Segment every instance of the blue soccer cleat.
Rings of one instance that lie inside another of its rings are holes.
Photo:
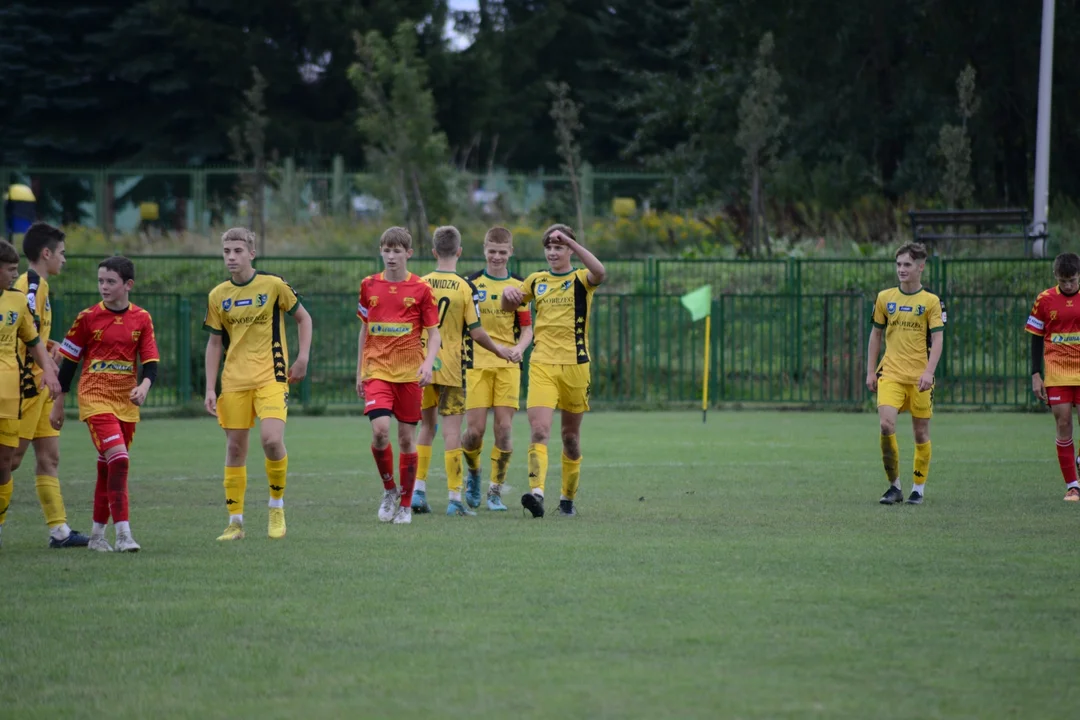
[[[53,549],[57,549],[75,547],[87,547],[91,538],[75,530],[71,530],[67,538],[63,540],[58,540],[54,538],[50,537],[49,543],[49,547]]]
[[[431,508],[427,501],[425,491],[414,491],[411,505],[413,514],[424,514],[431,513]]]
[[[476,516],[475,512],[467,508],[461,501],[451,500],[448,505],[446,515],[451,517],[458,516]]]
[[[481,475],[479,470],[475,471],[469,469],[467,471],[465,492],[464,496],[466,504],[471,508],[479,508],[481,501]]]
[[[487,496],[487,506],[490,511],[505,511],[509,509],[503,502],[500,494],[489,492]]]

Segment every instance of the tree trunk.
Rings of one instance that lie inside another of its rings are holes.
[[[750,257],[756,257],[758,249],[759,197],[760,185],[759,180],[760,170],[756,160],[752,163],[751,170],[751,194],[749,210],[750,218],[750,224],[749,233],[747,239],[744,243],[744,253]]]
[[[764,190],[762,178],[759,171],[756,177],[757,189],[758,207],[756,212],[759,219],[760,239],[764,244],[768,258],[772,258],[772,253],[771,240],[768,233],[766,215]]]

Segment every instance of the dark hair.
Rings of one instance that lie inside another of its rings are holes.
[[[910,242],[899,247],[896,252],[894,258],[898,258],[901,254],[907,254],[916,262],[927,259],[928,255],[926,247],[922,243]]]
[[[1060,254],[1055,258],[1053,268],[1055,276],[1062,277],[1072,277],[1080,274],[1080,256],[1074,253],[1067,252]]]
[[[43,222],[34,222],[27,230],[23,239],[23,252],[31,263],[39,260],[42,252],[46,248],[55,251],[60,243],[65,241],[65,233],[60,229]]]
[[[0,264],[18,264],[19,260],[19,254],[15,247],[9,242],[0,240]]]
[[[133,262],[129,259],[123,256],[113,256],[99,263],[98,268],[103,268],[117,273],[123,282],[135,279],[135,267]]]

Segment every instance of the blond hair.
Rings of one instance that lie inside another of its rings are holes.
[[[438,256],[442,258],[454,257],[461,247],[461,235],[457,228],[450,226],[440,226],[434,232],[432,242],[433,249]]]
[[[922,243],[914,242],[902,244],[897,250],[894,257],[897,258],[901,255],[908,254],[915,262],[926,260],[928,256],[927,248]]]
[[[384,231],[380,239],[380,248],[396,247],[400,247],[408,251],[412,249],[412,236],[406,228],[398,226],[393,226]]]
[[[499,244],[512,244],[512,234],[510,230],[500,226],[494,226],[487,231],[484,238],[484,243]]]
[[[547,228],[543,234],[542,239],[542,244],[546,247],[553,233],[559,231],[576,241],[577,239],[572,228],[564,224],[556,223]]]
[[[244,242],[247,246],[249,250],[254,251],[256,246],[256,237],[254,232],[246,228],[240,227],[235,227],[226,231],[222,236],[222,243],[231,242]]]

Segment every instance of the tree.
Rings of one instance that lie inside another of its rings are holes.
[[[264,96],[267,84],[265,79],[257,67],[251,67],[253,84],[244,94],[243,119],[229,131],[229,139],[233,149],[233,160],[243,168],[251,167],[254,171],[242,175],[238,183],[241,196],[248,201],[251,217],[251,228],[260,239],[260,253],[265,252],[265,190],[268,183],[268,169],[266,147],[266,129],[269,123]]]
[[[417,240],[427,236],[430,216],[435,212],[445,211],[448,201],[448,167],[449,155],[446,137],[436,124],[434,99],[428,85],[428,68],[418,53],[418,45],[415,24],[404,22],[399,25],[390,43],[376,31],[356,38],[357,60],[350,69],[349,76],[359,95],[359,113],[357,127],[363,139],[365,154],[369,169],[382,183],[385,198],[398,207],[404,225],[411,228]]]
[[[944,162],[944,171],[941,178],[940,194],[947,207],[963,207],[971,202],[974,190],[971,175],[971,142],[968,132],[968,123],[978,110],[980,102],[975,93],[975,84],[976,72],[969,63],[958,77],[956,84],[960,125],[947,124],[941,127],[937,151]]]
[[[549,82],[547,86],[553,97],[550,115],[555,124],[556,147],[563,164],[563,169],[570,177],[572,192],[576,208],[578,233],[584,233],[585,226],[583,213],[580,182],[581,158],[580,146],[577,139],[582,127],[580,119],[581,106],[570,97],[570,87],[564,82],[555,83]]]
[[[774,42],[772,33],[765,33],[760,42],[756,60],[749,84],[739,103],[739,128],[734,141],[745,152],[744,167],[750,186],[750,232],[743,251],[754,256],[763,240],[770,256],[771,246],[765,224],[764,176],[775,168],[780,140],[787,125],[787,117],[780,111],[786,99],[781,91],[781,78],[773,63]]]

